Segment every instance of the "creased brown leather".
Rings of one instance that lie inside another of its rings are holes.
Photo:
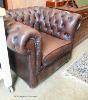
[[[11,10],[8,10],[6,16],[4,17],[6,33],[7,37],[7,44],[9,49],[13,52],[12,54],[14,54],[15,58],[11,55],[11,57],[15,59],[15,65],[17,66],[17,69],[21,69],[19,70],[17,70],[17,72],[31,87],[35,87],[39,82],[40,79],[49,75],[55,71],[69,59],[71,54],[73,43],[74,38],[76,30],[78,30],[79,27],[82,19],[81,15],[75,13],[71,13],[69,12],[56,9],[53,9],[45,7],[29,7],[27,8],[23,8]],[[27,75],[22,74],[23,71],[25,71],[24,73],[26,74],[25,66],[28,66],[26,67],[28,70]],[[44,33],[47,35],[43,36],[43,34]],[[21,68],[20,64],[21,66],[22,64],[22,70]],[[26,57],[27,61],[25,60]],[[25,62],[22,61],[24,60]],[[22,71],[21,73],[20,70]],[[68,54],[68,58],[67,56]],[[18,60],[19,58],[19,62]],[[49,65],[49,69],[48,67]],[[29,72],[29,76],[28,74]]]
[[[69,40],[73,39],[74,35],[74,33],[79,25],[81,21],[82,17],[78,14],[74,13],[74,14],[69,12],[60,10],[41,7],[30,7],[28,8],[20,9],[10,10],[6,13],[10,16],[15,19],[15,20],[30,26],[33,27],[38,30],[52,35],[65,40]]]
[[[42,38],[43,44],[42,42],[43,46],[43,54],[42,63],[43,67],[47,67],[48,66],[57,60],[58,59],[62,57],[60,56],[62,56],[68,52],[71,51],[72,47],[72,42],[70,41],[68,41],[60,39],[57,38],[52,36],[45,33],[42,33]]]
[[[41,61],[42,53],[41,49],[42,51],[42,47],[41,43],[42,45],[41,37],[40,33],[36,30],[32,28],[29,26],[27,26],[21,23],[17,22],[10,18],[6,17],[5,20],[5,28],[8,34],[9,34],[7,40],[7,44],[10,49],[21,54],[28,54],[34,50],[32,49],[36,49],[34,51],[36,50],[36,53],[34,53],[34,58],[36,58],[35,61],[36,59],[35,63],[36,61],[36,70],[39,71],[37,70],[41,68],[38,68],[40,66],[41,67]],[[32,48],[32,45],[27,43],[31,41],[29,40],[33,40],[35,45],[35,48],[31,49],[29,48]]]

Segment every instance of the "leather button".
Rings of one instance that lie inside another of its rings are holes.
[[[68,21],[70,22],[74,19],[72,17],[68,17]]]
[[[71,38],[70,34],[68,33],[64,33],[64,36],[63,36],[65,40],[70,40]]]
[[[15,45],[19,44],[18,43],[18,36],[17,35],[12,38],[12,43]]]

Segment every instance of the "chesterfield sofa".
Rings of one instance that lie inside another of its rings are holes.
[[[8,10],[6,15],[4,18],[6,34],[7,38],[7,42],[9,54],[10,63],[12,68],[17,74],[20,77],[32,88],[36,87],[39,83],[48,77],[64,64],[69,61],[72,52],[74,37],[75,37],[75,33],[78,29],[80,26],[81,21],[82,19],[81,15],[74,13],[70,13],[66,11],[59,10],[45,7],[30,7],[26,8],[23,8],[11,10]]]

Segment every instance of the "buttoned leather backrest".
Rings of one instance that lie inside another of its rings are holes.
[[[74,13],[68,13],[70,12],[55,9],[40,7],[28,7],[30,8],[17,9],[13,10],[9,10],[8,9],[7,14],[10,16],[15,19],[15,20],[27,25],[28,25],[38,30],[46,33],[59,38],[66,40],[73,40],[74,34],[74,33],[79,27],[81,20],[82,17],[78,14]]]

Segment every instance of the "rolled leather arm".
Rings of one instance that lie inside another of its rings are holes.
[[[10,18],[4,18],[5,26],[6,31],[8,35],[7,38],[7,44],[9,48],[16,52],[23,54],[29,52],[27,51],[30,51],[25,48],[27,43],[27,41],[32,40],[30,39],[34,40],[35,44],[35,47],[38,43],[39,45],[41,41],[41,36],[39,32],[33,28],[32,28],[29,26],[23,24],[19,22],[17,22],[14,20]]]
[[[26,54],[31,53],[32,57],[33,61],[34,59],[33,63],[35,63],[36,63],[37,69],[37,71],[39,71],[41,63],[42,52],[41,51],[42,47],[41,43],[42,45],[41,37],[40,33],[36,30],[32,28],[29,26],[23,24],[19,22],[17,22],[14,20],[10,18],[6,17],[4,19],[5,24],[5,28],[8,35],[7,38],[7,46],[12,50],[21,54]],[[36,64],[34,64],[32,64],[34,65]]]

